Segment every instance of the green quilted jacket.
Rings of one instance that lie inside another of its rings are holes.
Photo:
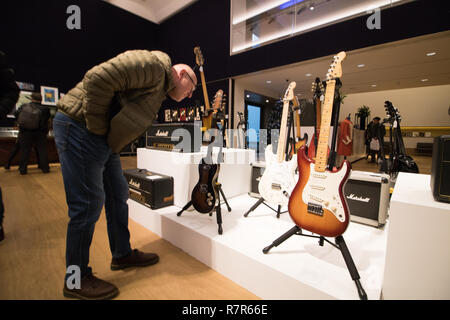
[[[174,86],[171,71],[171,61],[168,55],[160,51],[132,50],[123,53],[89,70],[81,81],[58,102],[58,110],[76,120],[84,122],[88,130],[94,134],[107,136],[107,142],[113,152],[118,153],[128,144],[140,136],[151,126],[166,95]],[[122,109],[116,114],[111,114],[116,98]]]

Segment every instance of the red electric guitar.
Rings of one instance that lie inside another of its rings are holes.
[[[343,190],[351,171],[351,166],[348,161],[344,161],[341,167],[336,171],[332,171],[327,167],[328,157],[327,152],[335,89],[336,78],[342,75],[341,63],[346,57],[345,52],[340,52],[334,58],[327,76],[325,99],[322,108],[321,128],[315,161],[310,158],[306,155],[306,148],[302,146],[297,155],[299,175],[299,180],[291,194],[289,201],[289,212],[291,217],[299,227],[325,237],[336,237],[344,233],[349,223],[349,210],[344,195]]]

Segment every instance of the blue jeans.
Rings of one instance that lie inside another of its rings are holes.
[[[66,267],[75,265],[80,268],[82,276],[90,273],[89,262],[89,251],[93,236],[95,224],[99,218],[103,205],[105,205],[105,210],[110,248],[113,258],[121,258],[131,253],[130,238],[128,227],[128,184],[123,174],[119,154],[113,153],[107,144],[106,137],[93,134],[86,129],[85,124],[74,120],[58,111],[53,120],[53,131],[60,161],[68,208],[68,213],[70,220],[68,224],[66,246]]]

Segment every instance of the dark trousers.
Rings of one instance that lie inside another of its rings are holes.
[[[21,173],[27,173],[27,167],[31,150],[34,145],[37,153],[39,167],[44,171],[48,171],[49,169],[48,153],[47,140],[47,136],[46,132],[38,131],[24,131],[20,130],[18,138],[21,152],[19,165],[19,169]]]
[[[57,112],[53,121],[53,130],[61,167],[68,207],[68,213],[70,220],[68,224],[66,246],[66,267],[79,266],[82,276],[90,273],[89,262],[89,250],[94,232],[95,224],[99,218],[103,205],[105,206],[105,210],[110,248],[113,258],[120,258],[131,253],[130,238],[128,227],[128,184],[123,174],[119,154],[114,154],[107,144],[106,137],[93,134],[87,130],[84,124],[80,123],[61,113]]]

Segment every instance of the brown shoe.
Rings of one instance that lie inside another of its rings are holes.
[[[110,283],[100,279],[96,277],[91,274],[81,277],[80,285],[81,289],[69,289],[65,283],[63,291],[64,296],[68,298],[76,298],[84,300],[100,300],[111,299],[118,295],[119,291],[117,287]]]
[[[158,255],[154,253],[146,253],[142,252],[135,248],[131,253],[131,254],[125,257],[121,258],[113,258],[111,264],[111,270],[118,270],[123,269],[129,267],[133,267],[137,266],[139,267],[152,265],[158,263],[159,259]]]

